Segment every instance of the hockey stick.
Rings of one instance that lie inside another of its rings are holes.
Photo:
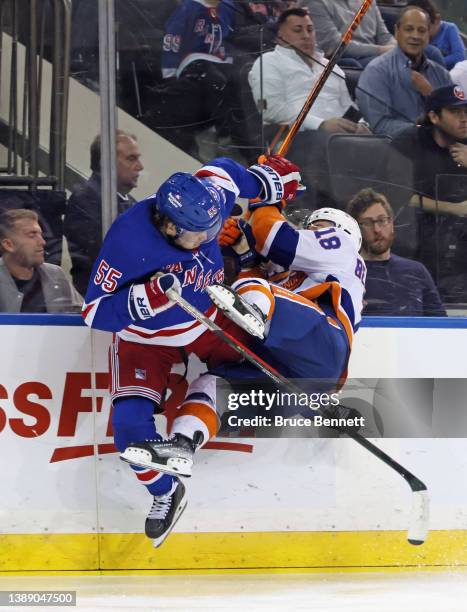
[[[417,545],[423,544],[427,536],[429,519],[429,499],[426,485],[419,479],[379,448],[357,433],[346,431],[347,435],[365,448],[404,478],[412,490],[412,506],[410,518],[410,522],[407,537],[410,544]]]
[[[412,491],[412,507],[407,538],[412,545],[420,545],[425,541],[428,531],[429,509],[429,500],[425,484],[375,445],[358,433],[344,430],[347,435],[402,476],[409,485]],[[301,394],[303,390],[296,386],[239,341],[223,330],[213,321],[207,317],[171,288],[166,292],[169,298],[220,338],[277,384],[292,392]]]
[[[285,137],[278,150],[278,155],[284,156],[287,152],[293,139],[300,128],[307,115],[337,63],[342,56],[346,47],[351,40],[354,32],[369,9],[372,4],[373,0],[364,0],[360,8],[354,17],[343,36],[338,46],[314,85],[297,117],[289,129]],[[259,163],[264,163],[266,159],[266,154],[261,154],[258,160]],[[244,218],[249,219],[250,215],[249,211],[247,211]],[[257,202],[261,200],[257,198],[251,202]]]
[[[291,386],[287,379],[239,341],[222,329],[213,321],[207,317],[171,288],[165,292],[169,299],[177,304],[184,310],[200,322],[218,337],[246,359],[270,378],[278,385]],[[303,391],[299,390],[300,394]]]
[[[374,0],[364,0],[360,8],[354,17],[347,30],[344,34],[338,46],[318,79],[309,94],[298,116],[290,127],[288,132],[278,151],[278,155],[285,155],[288,150],[293,139],[300,128],[308,113],[322,89],[325,83],[338,61],[342,56],[346,47],[351,40],[354,32],[369,9]]]

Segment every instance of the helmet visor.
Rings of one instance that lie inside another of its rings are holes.
[[[187,249],[193,249],[197,248],[201,245],[210,242],[216,238],[222,226],[222,219],[219,214],[213,225],[206,230],[198,231],[194,231],[186,230],[182,228],[178,228],[177,236],[175,240],[176,244],[182,248]]]

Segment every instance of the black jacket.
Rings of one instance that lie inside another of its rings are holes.
[[[64,233],[66,237],[72,262],[71,273],[74,285],[81,295],[85,295],[91,271],[99,253],[102,242],[101,197],[101,179],[99,174],[93,173],[88,180],[75,186],[68,201],[64,221]],[[118,213],[122,213],[135,203],[135,199],[128,195],[126,200],[118,193]]]

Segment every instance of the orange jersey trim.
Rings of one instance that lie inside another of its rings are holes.
[[[327,292],[330,292],[333,306],[338,320],[343,326],[349,341],[349,347],[352,348],[353,334],[353,329],[347,314],[346,314],[341,305],[341,288],[338,282],[334,281],[321,283],[313,287],[304,290],[298,293],[307,299],[312,301],[317,299]]]
[[[282,283],[281,287],[293,291],[299,287],[303,283],[307,276],[304,272],[298,271],[293,271],[289,274],[289,278],[286,281]],[[276,281],[272,281],[272,278],[270,282],[278,282]]]
[[[257,291],[262,293],[266,296],[268,300],[270,305],[268,311],[267,320],[270,320],[273,314],[275,309],[275,305],[274,296],[272,292],[268,289],[262,285],[258,284],[251,284],[249,285],[244,285],[238,289],[237,293],[240,295],[247,293],[251,291]]]
[[[315,310],[319,312],[324,315],[324,312],[315,301],[302,296],[300,293],[294,293],[289,290],[279,286],[272,285],[271,287],[273,294],[282,297],[284,297],[292,301],[295,301]]]
[[[278,283],[285,279],[289,277],[290,273],[288,270],[286,271],[274,274],[266,279],[271,283]],[[286,288],[288,288],[289,287],[285,287],[285,285],[281,285]]]

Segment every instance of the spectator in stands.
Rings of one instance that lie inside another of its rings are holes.
[[[395,29],[396,39],[399,46],[369,63],[361,75],[356,93],[359,108],[375,133],[388,135],[393,137],[406,128],[415,125],[417,117],[423,113],[425,99],[433,89],[445,86],[452,83],[449,73],[444,68],[425,57],[424,51],[429,41],[429,18],[426,12],[414,7],[407,7],[401,13]]]
[[[351,67],[363,68],[374,58],[388,51],[392,50],[396,43],[386,26],[376,3],[373,3],[359,25],[345,51],[341,65],[347,65]],[[324,51],[326,57],[330,57],[334,52],[340,42],[342,37],[361,5],[361,0],[308,0],[306,3],[309,8],[315,26],[318,46]]]
[[[294,8],[283,11],[278,22],[278,35],[277,44],[274,50],[263,54],[262,59],[258,58],[253,65],[249,75],[249,82],[258,108],[263,107],[263,117],[267,123],[292,123],[296,118],[313,86],[328,62],[316,49],[315,29],[308,11],[302,8]],[[361,131],[368,132],[365,127],[342,117],[354,107],[346,86],[344,74],[339,68],[335,68],[333,74],[329,77],[315,103],[306,117],[301,129],[303,131],[320,129],[328,133],[343,132],[353,133]]]
[[[101,177],[100,172],[101,150],[101,140],[99,135],[94,138],[90,148],[91,167],[92,173],[88,180],[74,187],[68,202],[64,222],[64,233],[67,239],[72,265],[71,273],[74,285],[83,296],[86,291],[91,271],[100,249],[102,241]],[[136,202],[129,193],[136,187],[140,173],[144,168],[136,136],[117,129],[116,140],[116,151],[117,155],[116,164],[118,208],[119,215],[124,212]]]
[[[57,265],[44,263],[44,250],[45,242],[36,212],[25,209],[13,209],[0,213],[0,251],[2,255],[0,262],[0,312],[53,313],[80,312],[82,299],[65,276],[63,270]]]
[[[151,108],[143,120],[153,129],[189,154],[197,157],[198,151],[195,136],[200,127],[207,127],[214,122],[219,136],[228,133],[226,110],[228,103],[226,96],[226,90],[230,76],[232,58],[227,54],[226,43],[233,30],[235,13],[232,0],[183,0],[167,21],[163,42],[161,63],[164,83],[154,88],[152,94]]]
[[[396,164],[398,174],[406,170],[401,176],[405,183],[423,197],[423,209],[427,210],[467,215],[467,203],[460,205],[459,203],[467,200],[467,95],[460,86],[451,85],[434,90],[426,99],[425,106],[426,112],[419,127],[411,127],[398,134],[392,143],[393,149],[403,157],[402,164]],[[450,179],[442,184],[436,179],[437,175],[450,175]],[[394,164],[396,158],[393,154],[389,163]],[[454,180],[454,175],[460,176],[460,181]]]
[[[217,0],[183,0],[180,6],[176,8],[166,23],[166,29],[163,41],[162,66],[162,74],[164,78],[178,77],[191,64],[200,60],[213,63],[221,63],[226,61],[227,57],[225,43],[233,26],[233,5],[232,0],[223,1]]]
[[[417,207],[420,242],[419,257],[433,274],[439,274],[438,286],[445,301],[459,302],[467,300],[467,274],[466,269],[467,249],[467,94],[458,86],[452,85],[434,90],[425,102],[426,114],[419,127],[410,128],[397,136],[392,143],[393,152],[388,161],[388,174],[393,171],[395,180],[416,193],[411,200],[412,205]]]
[[[391,253],[391,248],[394,238],[393,211],[385,196],[371,189],[363,189],[354,196],[348,205],[347,212],[357,220],[361,229],[363,239],[361,253],[367,267],[365,302],[364,314],[369,315],[402,316],[447,316],[432,278],[423,264]]]
[[[236,0],[235,5],[235,24],[234,29],[229,38],[229,45],[235,47],[235,53],[241,52],[256,53],[272,49],[275,44],[277,29],[277,22],[281,13],[289,8],[297,8],[300,4],[299,0]]]
[[[235,4],[235,25],[232,33],[229,38],[229,43],[233,48],[234,55],[241,55],[247,53],[259,54],[262,51],[271,49],[274,47],[277,28],[277,21],[281,11],[279,2],[275,1],[253,0],[238,0]]]
[[[297,117],[309,93],[321,74],[327,61],[316,49],[315,29],[308,11],[302,8],[294,8],[283,11],[278,22],[278,41],[274,51],[268,52],[256,60],[249,74],[249,80],[255,101],[258,107],[263,109],[263,116],[266,123],[291,124]],[[310,111],[307,115],[288,153],[288,157],[300,166],[304,182],[321,183],[328,171],[323,166],[325,159],[323,152],[329,133],[370,133],[365,125],[351,120],[346,117],[360,118],[360,116],[349,95],[342,70],[336,67],[328,79]]]
[[[430,16],[430,38],[431,44],[438,48],[441,52],[443,56],[448,70],[451,70],[457,63],[466,60],[464,44],[458,28],[455,23],[443,21],[440,13],[435,3],[431,0],[409,0],[408,5],[422,8]]]

